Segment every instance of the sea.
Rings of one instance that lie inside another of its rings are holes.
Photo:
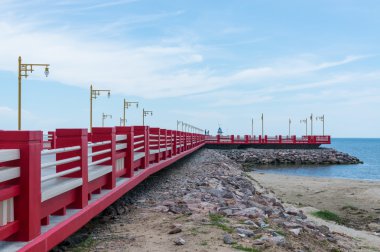
[[[353,165],[307,165],[301,166],[297,165],[287,166],[282,165],[273,167],[259,168],[260,171],[266,173],[271,173],[301,176],[308,176],[334,178],[354,179],[363,180],[373,180],[380,181],[380,139],[376,139],[344,138],[332,138],[332,145],[325,145],[320,147],[333,148],[339,151],[347,153],[358,158],[365,163],[361,164]],[[258,168],[256,167],[253,169],[257,170]]]

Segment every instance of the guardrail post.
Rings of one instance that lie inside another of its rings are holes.
[[[166,144],[168,145],[165,146],[170,149],[167,150],[167,157],[171,158],[173,153],[173,132],[172,130],[168,130],[166,131],[167,137],[167,143],[170,138],[170,142]]]
[[[268,136],[266,134],[264,137],[264,143],[268,143]]]
[[[163,129],[160,129],[160,145],[159,147],[160,151],[160,155],[159,153],[160,157],[162,152],[162,160],[166,160],[167,156],[167,130]],[[164,147],[165,151],[161,152],[161,147]]]
[[[234,143],[235,142],[235,138],[234,137],[236,136],[232,135],[231,134],[230,139],[231,143]]]
[[[220,143],[220,135],[215,136],[217,137],[217,143]]]
[[[126,155],[124,159],[124,164],[125,174],[122,176],[130,178],[133,177],[134,173],[134,169],[133,165],[134,161],[134,127],[129,127],[117,126],[116,129],[116,135],[127,135],[127,141],[126,139],[127,147],[127,148],[123,150],[125,151]]]
[[[282,135],[279,135],[279,144],[282,144]]]
[[[249,142],[249,136],[247,135],[244,136],[245,142],[247,145]]]
[[[175,155],[173,156],[177,155],[177,137],[178,131],[172,131],[172,155]]]
[[[20,149],[20,158],[17,162],[20,169],[20,176],[19,181],[20,189],[20,194],[14,198],[14,217],[19,223],[19,230],[9,239],[19,241],[28,241],[33,239],[40,234],[41,224],[41,151],[43,147],[43,135],[42,131],[0,131],[0,149]]]
[[[111,153],[107,153],[102,155],[99,155],[93,158],[94,161],[99,160],[110,155],[111,159],[101,164],[113,166],[112,167],[112,172],[106,175],[108,176],[108,181],[104,188],[107,189],[113,189],[116,185],[116,158],[115,160],[116,152],[116,129],[113,127],[96,127],[92,128],[92,142],[97,143],[95,142],[111,141],[111,144],[105,145],[107,146],[111,149]],[[93,147],[93,149],[97,150],[97,147]],[[105,147],[101,146],[99,147],[103,148]]]
[[[56,154],[56,161],[76,156],[80,156],[80,160],[73,162],[69,164],[59,165],[56,168],[56,172],[59,172],[70,169],[74,167],[79,167],[82,169],[77,172],[63,176],[63,177],[78,178],[82,178],[82,186],[77,189],[76,199],[72,207],[77,208],[83,208],[88,205],[88,134],[87,129],[56,129],[56,147],[59,148],[71,147],[76,146],[80,146],[80,150],[73,151],[65,153],[60,153]]]
[[[56,145],[56,132],[54,131],[48,131],[48,139],[50,134],[51,138],[50,143],[50,147],[51,149],[55,149],[57,148]]]

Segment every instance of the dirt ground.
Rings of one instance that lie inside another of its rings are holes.
[[[224,156],[212,150],[202,150],[188,158],[150,177],[116,202],[75,234],[60,244],[54,251],[209,251],[266,251],[270,252],[301,251],[354,251],[350,248],[356,247],[356,242],[349,237],[331,233],[327,227],[315,225],[307,220],[303,213],[293,208],[284,208],[278,200],[267,190],[260,187],[251,179],[255,177],[242,172],[240,165]],[[174,243],[179,238],[183,238],[184,244],[179,246]],[[180,226],[180,231],[171,235],[170,232]],[[232,240],[228,245],[225,241],[226,234]],[[248,215],[244,214],[246,209],[250,211]],[[267,216],[261,208],[269,212]]]
[[[328,210],[337,214],[342,218],[345,225],[352,228],[368,230],[367,225],[372,222],[377,222],[380,217],[380,182],[342,179],[318,178],[313,177],[291,176],[284,175],[253,172],[253,177],[263,186],[271,190],[284,202],[296,205],[300,207],[305,206],[310,206],[322,210]]]

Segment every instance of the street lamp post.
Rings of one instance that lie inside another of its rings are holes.
[[[261,117],[262,125],[262,137],[264,137],[264,119],[263,112]]]
[[[126,124],[126,119],[124,120],[121,116],[120,119],[120,126],[122,126]]]
[[[308,124],[307,120],[308,122],[307,118],[303,120],[300,120],[300,123],[305,123],[306,127],[306,137],[308,133],[308,127],[307,124]]]
[[[322,122],[323,126],[323,137],[325,134],[325,116],[323,115],[321,116],[316,117],[316,120],[320,120]]]
[[[179,124],[184,123],[182,121],[178,121],[177,119],[177,132],[179,128]]]
[[[21,130],[21,109],[22,89],[22,77],[28,78],[28,72],[32,73],[34,71],[33,67],[45,67],[45,71],[44,72],[47,78],[49,74],[49,68],[50,64],[30,64],[22,63],[22,59],[19,55],[18,62],[18,130]]]
[[[133,105],[134,104],[135,104],[137,109],[139,104],[138,102],[129,102],[125,100],[127,99],[124,99],[124,104],[123,119],[124,119],[123,122],[123,126],[126,126],[126,109],[127,109]]]
[[[107,92],[109,99],[111,92],[110,94],[110,90],[99,90],[93,89],[93,87],[91,84],[90,89],[90,130],[92,133],[93,119],[93,99],[95,99],[103,92]]]
[[[254,122],[254,120],[252,117],[251,124],[251,138],[253,138]]]
[[[292,122],[290,118],[289,119],[289,130],[288,134],[289,138],[291,135],[291,124]]]
[[[102,127],[104,127],[104,123],[105,119],[109,118],[112,119],[112,115],[108,114],[102,113]]]
[[[310,117],[311,127],[311,137],[313,134],[313,115],[312,113]]]
[[[148,111],[144,109],[143,110],[143,126],[145,126],[145,118],[148,114],[149,115],[153,116],[153,111]]]

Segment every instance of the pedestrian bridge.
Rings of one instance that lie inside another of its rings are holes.
[[[118,199],[149,176],[181,159],[206,145],[267,145],[271,144],[282,145],[317,145],[330,143],[330,136],[285,137],[223,136],[207,136],[200,134],[142,126],[94,128],[90,134],[86,129],[59,129],[44,136],[42,131],[0,131],[0,251],[48,251],[76,231]]]

